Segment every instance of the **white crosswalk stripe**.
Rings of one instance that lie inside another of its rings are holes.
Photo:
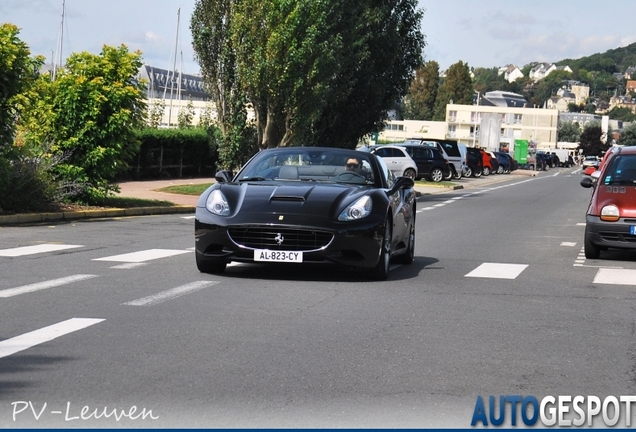
[[[64,335],[80,330],[98,323],[104,321],[104,319],[81,318],[73,318],[68,320],[8,339],[0,341],[0,358],[2,358],[27,349],[39,344],[50,341]]]
[[[148,306],[158,304],[171,299],[182,296],[189,293],[197,291],[212,285],[218,284],[220,281],[196,281],[160,293],[124,303],[122,305],[139,306]]]
[[[7,298],[19,295],[64,285],[97,277],[97,275],[87,274],[79,274],[77,275],[70,276],[52,280],[26,285],[19,287],[0,290],[0,298]]]
[[[135,252],[94,259],[94,261],[110,261],[134,263],[138,263],[151,260],[173,256],[193,252],[189,250],[155,249],[151,249]]]
[[[636,286],[636,270],[630,269],[606,268],[600,268],[597,272],[593,281],[596,284],[604,284],[625,285]]]
[[[483,263],[472,271],[465,275],[465,277],[496,278],[499,279],[515,279],[529,265],[521,264],[493,263]]]
[[[7,249],[0,249],[0,256],[7,257],[15,257],[40,253],[57,251],[69,249],[73,248],[77,248],[84,247],[81,245],[75,245],[53,244],[39,244],[41,245],[26,246]]]

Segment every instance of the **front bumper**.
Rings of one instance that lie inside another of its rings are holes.
[[[636,250],[636,235],[630,234],[630,226],[636,226],[636,219],[631,218],[629,219],[622,218],[615,222],[608,222],[602,221],[598,216],[586,215],[586,235],[588,240],[593,244],[602,248],[612,248]]]
[[[254,252],[257,248],[275,251],[303,251],[303,263],[333,263],[347,267],[374,268],[379,260],[383,231],[383,220],[379,221],[370,220],[363,223],[329,223],[322,226],[302,224],[293,225],[289,223],[283,224],[260,223],[223,224],[221,219],[212,217],[203,210],[197,209],[197,216],[195,220],[195,250],[198,259],[203,261],[254,262]],[[286,240],[280,245],[276,244],[275,237],[280,233]]]

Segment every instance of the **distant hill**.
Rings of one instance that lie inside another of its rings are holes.
[[[577,59],[565,59],[554,63],[558,66],[563,66],[568,65],[574,72],[582,69],[589,71],[595,71],[609,73],[624,73],[627,68],[631,66],[636,66],[636,42],[627,46],[609,50],[603,53],[598,53]]]

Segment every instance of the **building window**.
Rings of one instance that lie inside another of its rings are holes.
[[[454,138],[456,135],[456,126],[454,125],[449,125],[448,128],[448,135],[450,138]]]
[[[522,114],[514,114],[513,124],[521,124],[522,122]]]
[[[452,110],[448,112],[448,117],[449,121],[454,122],[456,121],[457,111],[453,110]]]
[[[476,123],[480,122],[480,118],[481,118],[480,114],[476,112],[471,112],[471,123]]]

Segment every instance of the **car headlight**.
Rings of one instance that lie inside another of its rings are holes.
[[[345,208],[343,212],[339,215],[338,220],[341,221],[347,221],[358,220],[367,217],[371,213],[372,205],[372,199],[368,196],[363,196]]]
[[[604,221],[615,221],[619,220],[620,215],[619,210],[616,205],[607,205],[602,208],[600,215],[600,219]]]
[[[209,195],[206,202],[206,206],[207,210],[214,214],[221,216],[228,216],[230,213],[230,208],[226,198],[223,194],[219,189],[214,189]]]

